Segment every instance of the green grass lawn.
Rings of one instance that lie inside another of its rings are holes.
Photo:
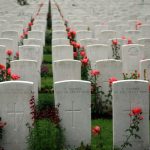
[[[49,45],[45,45],[43,49],[44,50],[44,54],[51,54],[51,46]]]
[[[111,150],[112,148],[112,119],[101,119],[97,120],[92,120],[92,127],[97,126],[95,125],[99,125],[101,129],[100,134],[100,135],[96,136],[98,135],[94,135],[92,136],[92,140],[91,147],[92,145],[92,150]],[[104,147],[100,147],[100,144],[104,145],[102,146]]]
[[[52,87],[53,85],[53,78],[51,77],[47,78],[49,77],[42,77],[42,87]]]
[[[44,58],[43,63],[46,64],[50,63],[51,65],[52,61],[52,56],[49,54],[44,54],[43,60]]]

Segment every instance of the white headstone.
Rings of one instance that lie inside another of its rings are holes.
[[[15,24],[19,24],[24,26],[22,27],[26,27],[26,21],[22,20],[16,20],[12,23]]]
[[[125,30],[125,35],[126,37],[131,39],[134,44],[138,43],[137,42],[137,39],[139,39],[141,35],[139,34],[141,34],[140,31],[136,30],[127,30],[126,32]]]
[[[72,29],[73,27],[73,30],[78,31],[83,30],[87,30],[88,32],[89,28],[88,25],[82,25],[84,24],[80,25],[73,25]]]
[[[11,69],[11,73],[13,74],[17,74],[21,77],[20,78],[19,80],[24,81],[29,81],[34,83],[34,95],[37,102],[38,98],[38,72],[37,61],[29,60],[14,60],[16,61],[11,61],[10,63]]]
[[[85,146],[86,145],[91,143],[91,87],[90,82],[78,80],[66,80],[68,81],[57,82],[56,81],[54,86],[55,98],[55,106],[59,105],[59,115],[61,120],[61,124],[64,129],[64,133],[66,141],[66,145],[72,147],[70,148],[78,147],[80,146],[82,141],[83,142]]]
[[[143,113],[144,119],[140,121],[140,128],[138,133],[137,133],[141,138],[142,139],[137,139],[133,138],[129,140],[132,145],[131,149],[130,147],[126,148],[129,150],[140,150],[149,149],[149,101],[149,96],[148,83],[147,81],[139,80],[127,80],[125,81],[118,81],[114,83],[112,88],[113,102],[113,146],[119,147],[124,143],[126,139],[126,135],[125,130],[129,128],[131,122],[129,114],[134,107],[141,107]]]
[[[122,62],[119,60],[110,59],[106,59],[104,60],[96,61],[96,70],[99,70],[100,72],[100,74],[98,78],[98,85],[100,85],[101,86],[103,91],[107,94],[109,89],[109,79],[113,77],[114,77],[118,80],[119,80],[123,79],[122,70]]]
[[[60,25],[58,26],[63,26],[64,24],[64,22],[60,20],[53,20],[52,25],[52,29],[53,27],[53,26]]]
[[[19,24],[14,24],[10,25],[9,29],[12,30],[17,31],[19,36],[22,35],[23,31],[23,25]]]
[[[6,48],[6,50],[12,50],[14,52],[15,47],[14,44],[13,39],[5,38],[0,38],[0,45],[4,45]]]
[[[99,44],[100,44],[100,41],[97,39],[91,38],[87,38],[85,39],[81,39],[79,42],[80,44],[86,48],[88,45]],[[86,50],[86,49],[85,48],[85,50]]]
[[[1,33],[1,37],[4,38],[8,38],[13,39],[14,45],[14,49],[12,50],[16,53],[18,50],[18,46],[19,36],[17,31],[9,30],[11,31],[4,31]]]
[[[52,60],[54,61],[64,59],[73,59],[73,47],[69,45],[58,45],[56,46],[52,46]]]
[[[58,38],[56,39],[52,39],[52,46],[61,45],[70,45],[69,40],[65,38]]]
[[[81,62],[76,60],[57,60],[59,61],[54,61],[53,66],[53,74],[54,82],[56,82],[66,80],[81,80]]]
[[[115,26],[115,30],[117,33],[118,37],[124,36],[125,35],[125,31],[129,29],[129,26],[126,24],[120,24]]]
[[[66,29],[64,25],[54,25],[53,27],[53,31],[56,31],[61,30],[65,31]]]
[[[123,45],[122,48],[122,55],[123,69],[123,73],[134,73],[136,69],[138,72],[139,70],[139,62],[140,60],[144,59],[144,47],[143,45],[135,44],[131,44],[127,45]]]
[[[5,122],[7,122],[7,126],[5,127],[5,131],[3,135],[2,147],[5,149],[24,150],[28,148],[27,147],[26,139],[29,134],[29,130],[26,125],[28,122],[31,126],[32,124],[31,115],[30,113],[31,111],[29,103],[30,100],[33,95],[33,84],[32,82],[18,81],[8,81],[6,82],[1,82],[0,85],[0,93],[1,97],[0,102],[0,115]]]
[[[6,28],[8,27],[9,23],[7,20],[1,20],[0,18],[0,25],[1,25]]]
[[[95,25],[94,32],[94,37],[98,38],[99,35],[102,30],[108,30],[108,25]]]
[[[41,54],[41,58],[43,61],[43,44],[41,39],[31,38],[27,38],[29,39],[24,39],[23,42],[24,45],[39,45],[40,47]]]
[[[25,59],[37,61],[38,65],[38,73],[39,85],[39,89],[41,86],[41,74],[40,76],[41,70],[41,63],[42,63],[41,59],[42,55],[41,54],[41,50],[40,46],[36,45],[23,45],[25,46],[20,46],[19,49],[19,59]]]
[[[44,28],[44,32],[46,30],[46,26],[47,24],[46,20],[37,20],[37,18],[34,22],[34,25],[40,25],[44,26],[45,30]]]
[[[45,26],[40,24],[36,24],[32,26],[32,31],[42,31],[43,32],[44,31],[45,33]]]
[[[139,70],[140,74],[140,79],[142,80],[146,80],[150,82],[150,59],[144,59],[146,60],[141,60],[140,63],[140,72]]]
[[[101,44],[108,44],[109,43],[109,39],[116,38],[117,38],[117,34],[116,31],[112,30],[102,30],[99,35],[98,34],[96,38],[98,38],[100,40]]]
[[[144,45],[144,59],[150,59],[150,38],[140,38],[142,39],[138,39],[138,44]]]
[[[45,36],[43,35],[45,35],[43,30],[43,32],[41,31],[29,31],[28,38],[32,38],[41,39],[43,43],[44,46],[45,44]]]
[[[118,20],[111,20],[109,21],[108,22],[108,29],[110,30],[114,30],[116,25],[118,25],[122,22]]]
[[[2,45],[0,45],[0,64],[2,64],[6,66],[6,46]]]
[[[136,28],[136,26],[137,20],[128,20],[129,30],[135,30]]]
[[[43,52],[41,52],[41,46],[39,45],[22,45],[24,46],[19,46],[19,50],[20,54],[19,52],[19,58],[22,59],[36,60],[38,63],[38,67],[40,67],[42,62],[42,56]]]
[[[56,30],[58,31],[53,31],[52,33],[52,37],[53,39],[60,38],[66,38],[67,40],[67,32],[62,30]]]
[[[94,68],[96,63],[96,61],[104,59],[108,59],[108,52],[110,48],[109,46],[102,44],[95,44],[91,45],[88,45],[86,49],[87,56],[89,59],[91,63],[92,68]]]
[[[74,20],[74,19],[70,22],[71,26],[82,25],[83,25],[83,21],[81,20]]]
[[[141,25],[139,31],[140,29],[141,35],[144,39],[145,38],[150,38],[150,25],[148,24],[144,24],[146,25]]]
[[[92,32],[90,31],[84,30],[80,30],[82,31],[77,31],[76,34],[76,40],[78,41],[82,39],[88,38],[92,38]]]
[[[23,41],[24,45],[41,45],[39,46],[43,47],[42,40],[41,39],[33,38],[27,38],[29,39],[24,39]],[[43,49],[43,48],[42,47],[42,49]]]

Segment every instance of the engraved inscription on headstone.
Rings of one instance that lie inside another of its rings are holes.
[[[137,49],[133,47],[131,47],[128,51],[129,55],[132,56],[137,56],[138,54],[138,49]]]
[[[74,121],[75,117],[74,119],[74,113],[76,113],[80,112],[81,114],[81,109],[75,109],[74,106],[74,101],[72,101],[72,107],[69,109],[65,110],[67,114],[68,113],[71,113],[72,123],[72,127],[74,127],[75,123],[74,125]]]
[[[142,108],[142,115],[144,116],[144,120],[140,121],[139,131],[138,134],[141,138],[142,139],[138,139],[132,138],[130,141],[131,145],[132,143],[132,148],[128,148],[128,150],[140,150],[148,148],[149,144],[149,100],[148,83],[147,81],[139,80],[128,80],[126,81],[118,81],[114,83],[112,87],[113,105],[113,143],[114,147],[120,147],[124,142],[126,138],[126,134],[125,131],[129,126],[131,122],[131,117],[130,119],[129,114],[134,107],[138,107]]]
[[[91,138],[91,97],[90,86],[90,82],[78,80],[65,80],[67,81],[55,82],[54,86],[55,100],[55,106],[59,105],[58,110],[59,108],[59,114],[61,121],[61,125],[65,130],[64,134],[66,139],[66,145],[67,145],[72,148],[77,147],[79,147],[82,141],[86,146],[86,144],[90,144]]]
[[[12,127],[13,125],[13,130],[17,131],[17,127],[20,127],[21,124],[23,119],[24,111],[17,110],[17,108],[18,108],[16,103],[9,103],[7,106],[7,115],[11,117],[9,118],[12,118],[13,122]],[[20,105],[19,106],[20,108]]]

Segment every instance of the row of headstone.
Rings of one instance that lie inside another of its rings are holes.
[[[146,59],[148,55],[148,47],[145,48],[143,45],[137,44],[132,44],[128,45],[124,45],[123,44],[122,49],[120,52],[122,56],[122,63],[121,72],[124,73],[132,73],[136,70],[139,71],[139,67],[140,61]],[[102,44],[94,44],[92,45],[88,45],[86,48],[86,53],[91,63],[92,68],[94,69],[96,65],[96,62],[105,59],[110,59],[109,56],[111,50],[109,46]],[[52,46],[52,56],[53,62],[58,60],[65,59],[72,59],[73,61],[73,47],[68,45],[67,45],[63,44],[65,45],[60,45]],[[141,43],[147,40],[140,40]],[[52,40],[55,41],[57,40]]]
[[[85,132],[82,128],[79,133],[78,127],[84,126],[84,121],[81,122],[79,113],[82,112],[82,108],[86,110],[90,107],[85,107],[87,103],[82,104],[83,100],[88,98],[84,91],[82,87],[87,87],[90,85],[84,85],[83,82],[85,81],[79,81],[80,69],[81,69],[80,62],[73,60],[70,54],[73,50],[68,51],[68,47],[64,48],[66,44],[68,45],[68,42],[66,38],[66,32],[64,27],[64,23],[59,15],[56,5],[53,2],[52,9],[52,16],[53,20],[52,26],[54,30],[53,34],[54,33],[52,41],[53,45],[52,51],[54,55],[53,56],[53,66],[54,78],[55,104],[59,104],[60,108],[59,113],[62,119],[61,124],[65,128],[66,144],[72,147],[77,147],[83,142],[86,144],[90,144],[90,141],[84,140],[84,138],[79,136]],[[81,27],[82,31],[77,31],[77,40],[80,40],[82,45],[86,47],[86,52],[92,64],[96,69],[100,70],[99,84],[104,87],[104,90],[108,91],[108,79],[113,76],[119,79],[122,79],[122,63],[124,63],[124,67],[123,67],[125,71],[131,73],[136,70],[139,71],[140,69],[141,79],[148,79],[149,73],[149,60],[144,60],[148,55],[143,51],[147,51],[140,45],[129,45],[123,46],[121,53],[123,62],[119,60],[108,60],[109,57],[108,52],[112,51],[109,47],[103,50],[108,45],[101,45],[104,44],[108,44],[108,40],[117,37],[115,32],[111,31],[114,35],[114,36],[109,35],[109,32],[102,31],[103,34],[100,39],[94,39],[92,43],[86,45],[86,40],[84,44],[84,38],[90,39],[94,37],[89,28],[86,30],[87,25],[82,22],[85,22],[79,19],[72,19],[80,17],[85,9],[87,5],[92,6],[91,3],[95,5],[95,1],[90,2],[84,1],[85,2],[74,1],[70,3],[60,0],[56,2],[63,13],[63,17],[66,17],[72,25],[73,29],[78,29],[74,27],[76,26]],[[141,140],[132,140],[133,147],[130,149],[135,149],[139,150],[144,149],[149,149],[149,97],[148,82],[141,80],[142,81],[129,80],[127,81],[119,81],[113,84],[113,90],[113,143],[114,147],[120,147],[124,140],[124,132],[129,126],[130,122],[130,118],[128,115],[133,107],[141,107],[143,111],[144,119],[141,123],[140,128],[140,132]],[[85,139],[88,139],[90,135],[88,135],[90,128],[85,128],[86,132]],[[83,3],[84,9],[80,12],[79,5]],[[132,38],[134,43],[136,39],[132,36],[133,32],[128,32]],[[82,117],[87,119],[89,112],[86,112]],[[100,46],[104,48],[99,47],[95,50],[92,49],[97,46]],[[135,24],[133,24],[132,30],[135,29]],[[140,31],[135,31],[135,35]],[[78,105],[78,99],[81,100]],[[78,119],[80,122],[75,123]],[[99,1],[99,2],[103,4],[103,1]],[[80,16],[76,14],[81,13]],[[92,20],[87,17],[89,21]],[[103,41],[102,44],[99,40]],[[70,20],[68,19],[70,14]],[[113,27],[112,23],[110,27]],[[82,35],[79,33],[85,33]],[[61,46],[63,49],[61,52]],[[86,93],[90,93],[90,90]],[[89,121],[87,124],[90,125]],[[76,15],[71,15],[73,13]],[[146,54],[144,58],[144,53]],[[59,74],[62,73],[62,76]],[[105,41],[106,35],[107,37]],[[72,120],[70,123],[70,119]],[[72,60],[65,60],[70,59]]]
[[[122,59],[123,63],[123,67],[122,71],[126,73],[129,73],[134,71],[135,70],[139,70],[138,65],[139,67],[139,61],[144,59],[148,59],[150,58],[149,49],[150,45],[150,41],[149,38],[143,38],[138,40],[139,45],[133,45],[131,44],[127,46],[123,46],[127,44],[127,43],[124,42],[127,40],[123,40],[117,39],[119,43],[120,47],[117,52],[120,59]],[[104,44],[100,44],[99,40],[97,39],[88,38],[86,39],[81,39],[80,41],[81,45],[84,45],[85,43],[85,47],[87,54],[87,55],[91,62],[92,67],[94,68],[96,61],[104,59],[111,59],[115,58],[112,48],[112,40],[110,40],[110,44],[108,44],[104,46]],[[64,38],[62,38],[66,36],[64,35],[61,36],[57,36],[56,40],[54,37],[52,44],[54,45],[52,48],[52,52],[61,53],[57,50],[56,52],[56,48],[61,50],[60,45],[64,45],[62,46],[63,50],[65,45],[67,44],[68,46],[68,40]],[[60,58],[57,53],[53,58],[54,60],[65,59],[65,57],[63,56]],[[62,50],[63,55],[67,55],[66,56],[67,59],[73,59],[71,58],[73,57],[68,55],[70,54]],[[134,57],[134,62],[132,59],[131,62],[126,59],[127,57],[131,57],[129,56]],[[144,47],[140,45],[140,44],[144,45]],[[134,65],[128,65],[129,63]],[[66,50],[68,49],[67,46],[66,46]],[[97,44],[98,45],[93,45],[93,44]],[[64,32],[65,34],[65,31]],[[104,55],[101,55],[102,54]]]
[[[9,31],[2,31],[0,42],[0,49],[1,53],[0,62],[2,64],[6,64],[6,50],[13,50],[13,52],[17,52],[19,49],[19,60],[15,60],[10,62],[11,69],[11,73],[19,74],[20,78],[19,81],[9,81],[0,83],[0,94],[2,98],[0,100],[0,116],[3,121],[7,122],[7,126],[5,128],[5,132],[4,132],[2,141],[0,144],[4,149],[14,149],[23,150],[27,149],[27,137],[29,134],[29,130],[27,126],[28,123],[31,127],[33,122],[31,114],[30,103],[32,96],[34,96],[37,103],[38,97],[38,89],[40,86],[40,75],[41,65],[43,57],[43,47],[45,43],[45,38],[46,22],[48,10],[48,6],[49,2],[47,0],[43,7],[39,13],[39,17],[35,18],[35,23],[33,29],[29,33],[28,38],[23,41],[25,45],[18,47],[19,35],[21,32],[21,27],[16,31],[15,26],[10,27]],[[15,13],[19,15],[19,11],[25,7],[28,11],[27,16],[29,22],[32,15],[34,16],[37,12],[42,1],[39,1],[39,4],[36,2],[31,5],[22,7]],[[25,11],[20,15],[25,17]],[[41,29],[36,26],[41,24]],[[44,13],[43,17],[41,17],[40,13]],[[15,1],[11,3],[16,3]],[[22,29],[23,32],[24,25]],[[31,9],[31,11],[28,10]]]
[[[77,60],[74,60],[73,55],[73,47],[69,45],[69,41],[67,38],[67,33],[65,30],[64,21],[63,23],[62,18],[56,17],[60,19],[60,22],[55,21],[55,16],[54,19],[52,19],[52,31],[53,29],[52,38],[52,50],[53,72],[54,88],[55,102],[55,106],[59,105],[59,114],[61,121],[61,126],[65,129],[64,131],[66,142],[66,147],[73,148],[79,147],[82,141],[85,144],[90,144],[91,142],[91,90],[90,92],[91,83],[86,81],[82,81],[81,78],[81,62]],[[58,16],[60,15],[58,11],[58,9],[55,9],[56,5],[51,5],[52,13],[52,18],[53,18],[53,11],[58,12]]]

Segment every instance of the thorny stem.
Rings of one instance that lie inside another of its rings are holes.
[[[137,128],[140,128],[138,126],[140,122],[139,123],[139,119],[140,121],[139,116],[135,115],[132,121],[134,121],[130,124],[129,129],[126,130],[130,132],[130,133],[127,137],[125,142],[121,145],[121,150],[122,150],[127,147],[125,146],[129,146],[127,145],[132,146],[129,142],[129,141],[132,136],[136,136],[136,133],[133,132],[136,131],[137,133]],[[139,135],[138,138],[141,138]]]

